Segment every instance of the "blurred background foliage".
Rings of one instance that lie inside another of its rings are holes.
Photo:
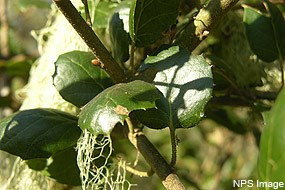
[[[260,136],[263,126],[261,112],[270,110],[280,86],[280,70],[277,62],[266,63],[257,58],[251,50],[248,44],[243,23],[243,9],[240,4],[246,4],[262,9],[262,2],[255,0],[242,0],[223,19],[209,37],[196,48],[193,53],[202,54],[214,65],[213,70],[215,87],[213,93],[213,99],[208,103],[203,121],[196,127],[189,129],[180,129],[176,131],[179,140],[178,149],[178,156],[176,170],[187,188],[201,190],[225,190],[232,189],[232,179],[258,179],[257,166]],[[27,92],[23,88],[28,82],[32,65],[42,61],[36,61],[42,56],[57,57],[53,55],[47,55],[39,42],[43,43],[49,40],[52,35],[48,32],[40,36],[40,29],[44,30],[46,26],[55,23],[57,13],[50,0],[39,0],[35,1],[25,0],[2,0],[0,7],[1,20],[0,51],[0,119],[5,117],[20,109],[22,102],[30,97],[29,93],[33,94],[36,88],[41,88],[41,82]],[[125,6],[114,0],[91,0],[92,12],[94,20],[93,26],[106,46],[111,50],[111,43],[108,30],[109,20],[115,11]],[[169,133],[166,129],[158,131],[146,128],[146,134],[164,156],[170,161],[171,146],[169,140]],[[9,181],[13,172],[15,158],[5,152],[0,152],[0,181]],[[182,0],[181,7],[181,13],[178,19],[182,26],[204,2],[196,0]],[[127,174],[130,180],[138,183],[134,189],[144,189],[153,190],[164,189],[157,177],[141,178]],[[136,156],[130,144],[123,140],[114,145],[121,157],[130,162],[135,160]],[[142,59],[156,50],[156,45],[143,49],[138,49],[136,59]],[[75,187],[62,186],[53,181],[51,185],[46,185],[51,189],[71,189]],[[271,0],[284,14],[285,6],[282,0]],[[34,65],[30,75],[45,75],[43,67],[40,72]],[[41,181],[43,176],[32,173],[31,179],[38,179],[39,184],[47,183]],[[146,171],[148,168],[140,157],[139,166]],[[78,8],[84,13],[83,5],[77,0]],[[75,50],[77,46],[72,46],[66,42],[65,46]],[[44,88],[44,92],[48,97],[50,92]],[[51,59],[49,64],[53,64],[53,59]],[[129,1],[123,1],[126,5]],[[0,189],[6,187],[0,185]],[[30,101],[38,101],[34,99]],[[51,105],[53,101],[49,101]]]
[[[0,108],[1,112],[0,117],[4,117],[19,109],[21,102],[21,97],[17,97],[16,91],[25,85],[29,76],[29,71],[32,64],[39,55],[36,41],[31,34],[31,30],[39,30],[45,25],[51,1],[42,0],[32,4],[31,1],[24,1],[20,0],[10,1],[3,0],[1,3],[1,20],[0,51],[1,49],[0,60]]]

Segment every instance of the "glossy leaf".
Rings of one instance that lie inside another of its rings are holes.
[[[144,63],[141,67],[140,70],[142,71],[151,66],[155,65],[156,68],[161,71],[162,70],[169,68],[177,63],[179,59],[180,54],[181,56],[180,51],[186,52],[185,51],[185,50],[180,48],[179,46],[173,46],[168,49],[162,51],[155,56],[149,56],[145,59]],[[185,61],[184,59],[183,61]]]
[[[117,123],[119,122],[123,123],[128,116],[131,111],[141,109],[156,108],[155,101],[160,98],[159,92],[154,85],[141,81],[134,81],[129,83],[117,84],[105,90],[93,99],[84,107],[79,116],[79,125],[81,129],[88,129],[91,133],[96,134],[109,134]]]
[[[121,20],[121,16],[127,16],[123,14],[128,14],[129,12],[129,8],[123,8],[117,11],[112,17],[109,24],[109,28],[110,38],[112,45],[112,54],[115,59],[118,63],[122,63],[128,60],[129,58],[129,35],[126,30],[125,32],[124,25],[124,23],[122,19]]]
[[[174,46],[165,51],[169,53],[162,52],[156,56],[160,57],[162,58],[150,57],[146,60],[146,64],[150,63],[156,67],[159,71],[155,76],[154,83],[168,101],[170,106],[169,110],[171,110],[170,115],[174,122],[178,120],[180,126],[187,128],[196,125],[204,114],[204,107],[211,97],[213,83],[212,78],[211,67],[202,56],[198,56],[192,55],[185,50],[176,46]],[[166,57],[168,53],[170,57]],[[153,61],[157,59],[157,62]]]
[[[157,40],[163,37],[163,32],[170,28],[170,26],[176,22],[176,17],[178,16],[178,12],[180,0],[134,0],[130,13],[130,35],[132,39],[137,47],[142,47],[147,46],[153,43]]]
[[[247,6],[244,7],[244,20],[247,38],[248,38],[249,44],[252,50],[258,57],[264,61],[271,62],[279,58],[279,56],[285,56],[285,40],[284,36],[285,30],[285,21],[283,17],[281,12],[279,11],[277,7],[268,1],[264,1],[267,9],[267,13],[263,13],[257,10]]]
[[[106,88],[112,85],[112,81],[111,80],[105,71],[97,66],[91,64],[91,60],[95,59],[92,53],[88,52],[77,51],[73,51],[60,55],[55,63],[55,73],[53,77],[54,81],[54,85],[61,95],[66,101],[70,102],[78,107],[81,107]]]
[[[285,90],[283,89],[279,95],[274,105],[269,113],[264,114],[265,122],[265,127],[262,133],[260,144],[260,154],[258,164],[259,181],[263,181],[271,182],[278,181],[284,181],[285,155],[284,149],[285,143],[285,121],[284,123],[285,113],[284,109],[285,105]]]
[[[63,150],[76,144],[77,140],[81,134],[81,130],[77,126],[77,118],[67,113],[52,109],[32,109],[18,112],[0,121],[0,149],[21,157],[23,159],[43,158],[47,158],[59,151]]]
[[[157,100],[156,101],[156,108],[152,108],[144,110],[136,110],[132,112],[133,116],[137,118],[136,119],[146,126],[153,129],[162,129],[170,126],[170,116],[168,104],[167,100],[164,98],[163,94],[161,94],[161,98]]]

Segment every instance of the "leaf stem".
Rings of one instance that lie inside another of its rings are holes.
[[[135,46],[134,42],[131,43],[130,58],[130,65],[131,73],[134,74],[135,73],[134,62],[135,47]]]
[[[174,128],[172,117],[170,117],[170,125],[169,124],[170,136],[171,141],[172,153],[171,161],[170,165],[173,167],[175,166],[177,158],[177,142],[175,130],[175,126]],[[169,106],[169,108],[170,116],[172,116],[173,115],[171,106]],[[171,103],[168,104],[171,105]]]
[[[170,165],[173,167],[175,166],[177,158],[177,141],[176,136],[175,129],[174,127],[170,127],[170,135],[171,139],[172,153],[172,157]]]
[[[131,120],[130,117],[128,117],[125,119],[130,132],[133,133],[134,133],[134,128]]]
[[[91,50],[93,54],[97,57],[104,67],[104,68],[109,75],[114,81],[118,83],[121,82],[126,82],[128,79],[123,70],[111,55],[92,29],[85,21],[81,16],[77,10],[70,1],[71,0],[53,0],[59,9],[77,32],[85,42]]]

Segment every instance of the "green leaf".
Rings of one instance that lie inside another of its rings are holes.
[[[81,184],[79,167],[78,169],[76,158],[77,160],[77,152],[76,152],[74,147],[70,147],[53,155],[53,156],[48,159],[44,159],[40,158],[28,160],[26,162],[29,167],[30,168],[35,170],[40,171],[45,175],[50,177],[61,183],[70,185],[77,186]]]
[[[129,13],[129,8],[123,8],[121,9],[113,15],[110,21],[109,26],[110,39],[112,44],[112,54],[116,61],[120,63],[122,63],[128,60],[129,58],[129,35],[126,30],[125,32],[123,20],[119,17],[123,16],[127,16],[123,14]]]
[[[111,80],[105,71],[97,66],[92,65],[91,62],[94,58],[93,54],[89,52],[73,51],[60,55],[55,63],[55,73],[53,76],[54,84],[56,88],[60,94],[66,101],[70,102],[78,107],[81,107],[106,88],[112,85],[112,81]]]
[[[67,184],[77,186],[81,184],[80,176],[80,172],[78,167],[77,164],[77,152],[76,152],[74,147],[71,147],[67,149],[59,152],[52,156],[52,160],[51,164],[49,164],[46,170],[47,173],[48,171],[48,176],[55,179],[59,182],[65,184]]]
[[[196,125],[204,114],[204,108],[206,104],[211,97],[213,82],[212,78],[211,67],[202,56],[198,56],[192,55],[185,50],[176,46],[166,49],[167,54],[162,52],[155,57],[152,56],[146,59],[146,64],[151,63],[160,71],[155,75],[154,83],[159,90],[163,93],[164,97],[168,100],[169,104],[170,116],[174,123],[179,121],[179,125],[186,128]],[[157,63],[153,61],[157,59]],[[168,53],[169,57],[166,57]]]
[[[264,1],[268,12],[270,15],[272,27],[273,27],[275,40],[278,51],[279,54],[282,54],[279,56],[281,56],[285,57],[285,39],[284,35],[285,29],[285,21],[283,15],[279,9],[273,4],[270,1],[266,0]]]
[[[93,99],[84,107],[79,116],[79,125],[81,129],[88,129],[92,133],[97,135],[100,134],[110,134],[115,125],[119,122],[123,123],[128,116],[131,111],[141,109],[156,108],[155,101],[160,98],[159,92],[154,85],[141,81],[137,80],[129,83],[117,84],[105,90]]]
[[[77,118],[67,113],[52,109],[32,109],[18,112],[0,121],[0,149],[21,157],[23,159],[43,158],[47,158],[59,151],[63,150],[76,144],[79,137],[82,131],[77,127]]]
[[[265,1],[265,5],[267,9],[267,13],[263,13],[257,10],[247,6],[244,7],[244,19],[245,29],[249,44],[252,50],[258,57],[264,61],[271,62],[279,58],[279,56],[285,56],[285,39],[284,35],[285,31],[285,21],[280,10],[268,1]]]
[[[162,93],[160,93],[161,97],[160,99],[156,100],[156,108],[152,108],[144,110],[136,110],[132,112],[133,116],[137,118],[136,119],[146,126],[153,129],[162,129],[166,127],[169,127],[170,123],[170,116],[168,103],[166,99],[164,97]]]
[[[110,16],[116,7],[117,5],[117,3],[104,1],[100,1],[97,5],[95,9],[95,13],[94,17],[93,26],[95,28],[107,28]],[[92,5],[91,3],[90,8]]]
[[[148,68],[154,66],[160,71],[165,69],[169,68],[177,63],[177,59],[178,60],[180,55],[180,51],[186,51],[178,46],[173,46],[168,49],[164,50],[160,52],[155,56],[148,56],[145,60],[143,65],[141,66],[140,71],[143,71]]]
[[[269,113],[264,114],[265,122],[265,127],[263,130],[260,143],[260,154],[258,164],[259,181],[263,181],[271,182],[278,181],[284,181],[285,156],[284,148],[285,144],[285,121],[284,123],[285,113],[284,109],[285,105],[285,91],[284,88],[278,96],[276,101],[274,105]]]
[[[170,59],[168,58],[174,57],[175,60],[178,53],[179,54],[180,49],[179,46],[173,46],[168,49],[162,51],[156,56],[149,56],[145,59],[145,63],[148,64],[157,64],[163,62],[164,62],[165,58],[166,59]],[[162,63],[164,64],[166,63]]]
[[[30,169],[32,169],[38,171],[44,170],[46,168],[48,161],[46,158],[34,158],[36,159],[32,159],[26,160],[26,163]]]
[[[137,47],[142,47],[147,46],[153,43],[157,40],[163,37],[163,32],[170,28],[170,26],[176,22],[176,18],[178,15],[180,0],[134,0],[130,13],[129,25],[130,29],[130,35],[132,39]]]

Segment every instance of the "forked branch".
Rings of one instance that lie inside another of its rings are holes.
[[[198,15],[194,18],[194,22],[191,22],[186,28],[184,32],[178,40],[177,43],[191,52],[199,45],[201,41],[207,37],[212,29],[220,22],[223,17],[239,0],[211,0],[206,6],[199,10]]]
[[[130,141],[139,151],[145,159],[152,169],[158,176],[161,180],[164,186],[167,190],[185,190],[184,186],[178,177],[175,173],[173,169],[166,161],[157,150],[154,146],[146,137],[142,132],[138,131],[134,131],[133,133],[129,131],[128,137]]]

